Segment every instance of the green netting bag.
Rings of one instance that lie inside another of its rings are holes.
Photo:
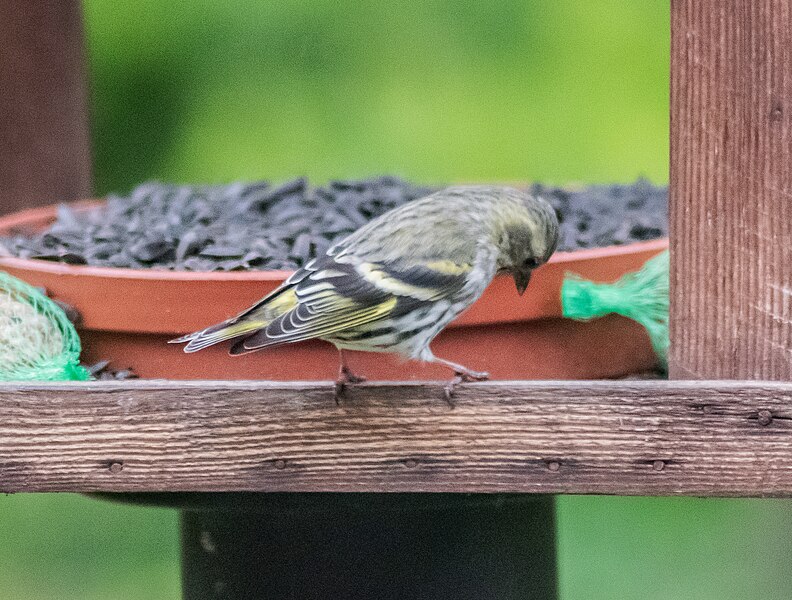
[[[649,334],[653,347],[664,368],[667,366],[669,339],[668,327],[669,305],[669,252],[666,251],[646,262],[642,269],[634,273],[629,273],[613,284],[598,284],[570,274],[566,277],[561,289],[563,316],[578,320],[588,320],[611,313],[616,313],[632,319],[644,326]]]
[[[0,271],[0,381],[46,381],[87,380],[91,378],[89,372],[78,364],[81,350],[80,340],[74,327],[60,307],[35,288],[5,273]]]

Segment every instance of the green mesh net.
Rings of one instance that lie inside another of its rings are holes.
[[[611,313],[616,313],[635,320],[646,328],[655,351],[665,369],[667,365],[669,340],[668,327],[669,305],[669,253],[666,251],[646,262],[641,270],[626,275],[614,284],[599,284],[571,275],[567,276],[562,286],[562,305],[564,317],[580,320],[588,320]]]
[[[89,372],[78,364],[81,349],[80,340],[74,327],[60,307],[35,288],[5,273],[0,271],[0,381],[46,381],[87,380],[91,378]]]

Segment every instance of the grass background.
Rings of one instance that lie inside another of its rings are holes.
[[[282,0],[278,2],[186,0],[84,1],[93,98],[93,129],[96,192],[123,191],[147,179],[208,182],[307,175],[316,180],[394,173],[422,182],[483,181],[614,182],[645,176],[660,184],[668,179],[669,1],[601,0],[410,0]],[[563,600],[780,599],[790,596],[790,504],[782,501],[566,497],[559,498],[559,556],[561,592]],[[171,511],[128,507],[72,495],[15,495],[0,498],[0,599],[82,600],[175,599],[179,594],[177,514]]]

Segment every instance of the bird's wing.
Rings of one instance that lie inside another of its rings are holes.
[[[285,283],[251,307],[239,314],[225,321],[170,341],[170,343],[188,343],[183,350],[188,353],[195,352],[215,344],[248,335],[265,327],[276,318],[294,308],[298,302],[292,285]]]
[[[328,337],[335,333],[407,312],[422,304],[431,303],[451,296],[465,285],[471,264],[461,264],[445,259],[420,261],[409,264],[384,264],[344,258],[342,262],[330,254],[310,263],[288,281],[295,298],[294,306],[251,335],[237,342],[230,351],[233,355],[272,346],[321,337]]]

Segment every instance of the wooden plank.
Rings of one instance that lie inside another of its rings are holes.
[[[88,196],[91,190],[90,149],[88,130],[88,103],[84,61],[83,30],[79,0],[0,0],[0,137],[0,214],[15,210]]]
[[[792,494],[792,384],[756,382],[492,382],[462,386],[453,410],[442,401],[440,384],[369,384],[355,388],[339,407],[334,403],[330,383],[221,382],[136,382],[0,385],[0,491],[379,491],[585,493],[634,495],[783,496]]]
[[[792,6],[788,0],[752,0],[748,2],[724,2],[720,0],[672,0],[671,87],[671,339],[670,372],[673,377],[792,380],[792,167]]]

